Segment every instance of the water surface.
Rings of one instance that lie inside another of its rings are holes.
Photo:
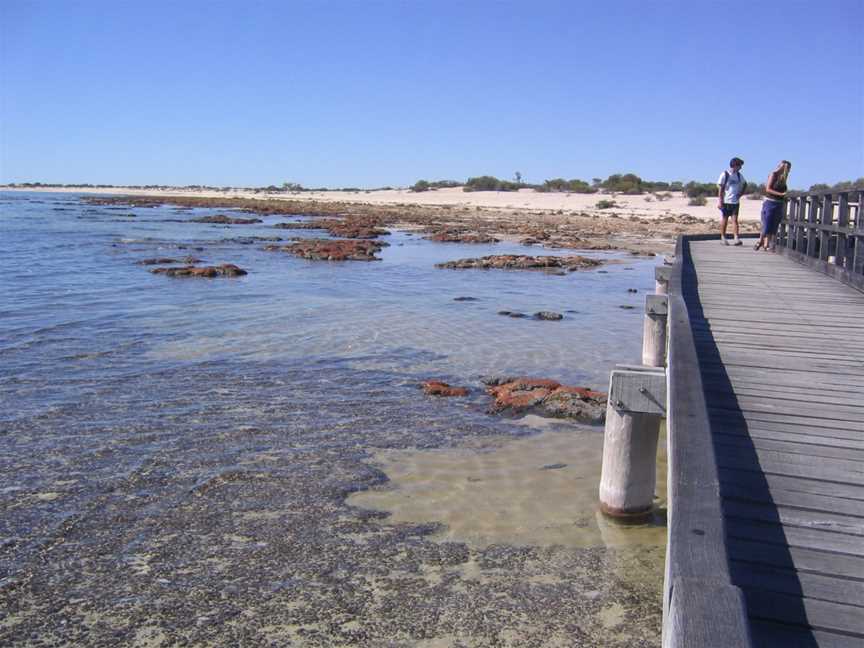
[[[605,390],[611,364],[637,361],[644,292],[653,289],[653,260],[600,253],[612,263],[597,271],[556,276],[529,272],[441,270],[435,262],[494,253],[542,253],[522,246],[437,244],[394,230],[380,262],[314,263],[261,249],[266,241],[247,238],[325,235],[272,228],[283,217],[266,217],[256,226],[192,224],[188,219],[227,210],[90,206],[74,194],[26,194],[0,193],[0,511],[0,644],[9,645],[541,646],[626,646],[658,644],[662,548],[656,528],[604,531],[593,510],[600,430],[566,423],[540,434],[536,425],[488,416],[480,375],[534,375]],[[137,260],[192,255],[209,264],[235,263],[250,273],[237,279],[176,279],[150,274]],[[503,493],[486,508],[460,467],[491,457]],[[455,523],[481,511],[487,519],[524,516],[517,533],[472,533]],[[473,389],[467,400],[424,398],[417,384],[430,376]],[[504,318],[497,311],[561,311],[564,321],[548,322]],[[386,493],[418,498],[412,506],[371,500]],[[556,497],[537,496],[546,478],[554,479]],[[563,468],[547,469],[549,452],[567,457]],[[437,470],[443,456],[456,476],[442,480]],[[411,493],[411,481],[439,485]],[[570,487],[576,504],[561,507]]]

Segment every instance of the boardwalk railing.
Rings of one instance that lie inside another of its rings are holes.
[[[678,238],[674,264],[668,288],[667,432],[668,454],[668,541],[664,590],[663,648],[730,648],[749,647],[751,642],[743,592],[731,582],[721,506],[719,479],[708,413],[688,306],[696,294],[697,279],[690,258],[690,241],[692,237]]]
[[[788,199],[785,208],[786,213],[777,236],[778,249],[795,260],[843,281],[860,289],[864,289],[864,213],[861,208],[864,190],[810,192]]]

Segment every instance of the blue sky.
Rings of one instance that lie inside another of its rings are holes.
[[[517,170],[531,183],[554,177],[589,179],[627,171],[655,180],[715,180],[733,154],[745,159],[744,175],[761,183],[781,157],[793,161],[792,184],[797,187],[864,176],[863,0],[730,2],[510,2],[427,0],[405,1],[143,1],[1,0],[0,5],[0,182],[257,185],[299,182],[307,186],[402,186],[420,179],[457,179],[486,174],[511,179]]]

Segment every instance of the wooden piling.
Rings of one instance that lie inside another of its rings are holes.
[[[642,363],[647,366],[654,367],[661,367],[665,365],[667,338],[667,324],[668,304],[666,295],[646,295],[646,311],[643,323],[643,334]]]
[[[607,406],[601,479],[599,493],[601,511],[608,516],[624,522],[643,522],[651,516],[656,482],[656,454],[661,416],[665,413],[665,372],[652,367],[620,367],[612,372]]]
[[[668,295],[668,285],[672,270],[672,266],[664,265],[655,267],[655,293],[659,295]]]

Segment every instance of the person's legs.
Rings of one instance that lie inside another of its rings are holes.
[[[735,210],[732,216],[732,222],[734,238],[734,245],[742,245],[742,244],[739,238],[739,233],[738,210],[738,205],[735,205]]]
[[[721,219],[721,229],[720,227],[721,238],[720,236],[721,243],[728,244],[726,240],[726,234],[728,221],[728,217],[725,212],[725,205],[724,210]]]
[[[761,226],[760,237],[753,250],[758,250],[764,246],[767,250],[767,239],[772,218],[770,209],[771,203],[768,201],[764,201],[762,206],[761,215]]]

